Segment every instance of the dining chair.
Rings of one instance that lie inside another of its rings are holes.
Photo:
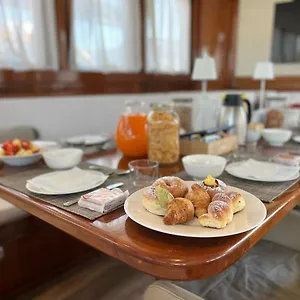
[[[2,143],[6,141],[7,140],[13,140],[11,139],[18,138],[28,140],[35,140],[39,138],[40,136],[39,132],[36,128],[29,126],[27,126],[23,125],[25,126],[18,126],[9,128],[1,129],[0,130],[0,143]]]
[[[0,227],[10,223],[11,223],[24,218],[30,215],[25,211],[0,198]]]
[[[18,126],[4,129],[0,129],[0,143],[4,142],[7,140],[11,140],[17,138],[29,140],[33,140],[38,139],[40,135],[38,130],[32,126]],[[0,198],[0,226],[16,221],[27,216],[29,214],[6,201]]]
[[[188,291],[184,290],[184,289],[169,282],[165,281],[156,281],[150,285],[146,290],[144,296],[144,300],[162,299],[165,300],[204,300],[204,299]]]

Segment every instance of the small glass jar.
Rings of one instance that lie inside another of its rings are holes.
[[[180,120],[180,124],[181,128],[185,130],[185,132],[191,132],[192,130],[192,109],[193,99],[173,99],[174,107],[174,108],[178,115]]]
[[[157,161],[161,164],[172,164],[177,162],[179,158],[180,153],[179,138],[179,129],[180,123],[178,114],[174,111],[172,105],[160,104],[152,104],[152,111],[148,115],[147,121],[148,143],[148,158],[151,160]]]

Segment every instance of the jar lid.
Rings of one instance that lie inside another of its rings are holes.
[[[171,100],[175,103],[192,103],[193,101],[194,100],[190,98],[186,98],[178,99],[180,98],[176,98]]]
[[[160,103],[153,103],[150,105],[153,110],[173,110],[174,106],[172,104]]]

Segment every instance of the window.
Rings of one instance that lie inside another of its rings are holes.
[[[273,37],[272,56],[272,60],[277,63],[283,63],[300,62],[300,27],[299,23],[300,7],[300,0],[295,0],[290,3],[285,3],[277,4],[276,7],[275,20]]]
[[[58,59],[55,21],[54,10],[54,1],[34,0],[0,0],[0,68],[19,70],[34,69],[58,69]]]
[[[73,5],[73,66],[77,69],[84,71],[113,72],[140,72],[142,64],[141,60],[140,29],[141,22],[140,13],[139,0],[74,0]]]
[[[171,73],[179,73],[190,74],[191,48],[191,0],[146,0],[146,33],[145,37],[146,53],[146,72]]]

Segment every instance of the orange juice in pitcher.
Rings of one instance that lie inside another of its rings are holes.
[[[145,106],[143,102],[139,101],[131,101],[126,103],[126,110],[122,115],[117,128],[116,137],[116,141],[118,148],[125,156],[134,157],[141,157],[146,156],[147,152],[147,115],[145,111]]]

